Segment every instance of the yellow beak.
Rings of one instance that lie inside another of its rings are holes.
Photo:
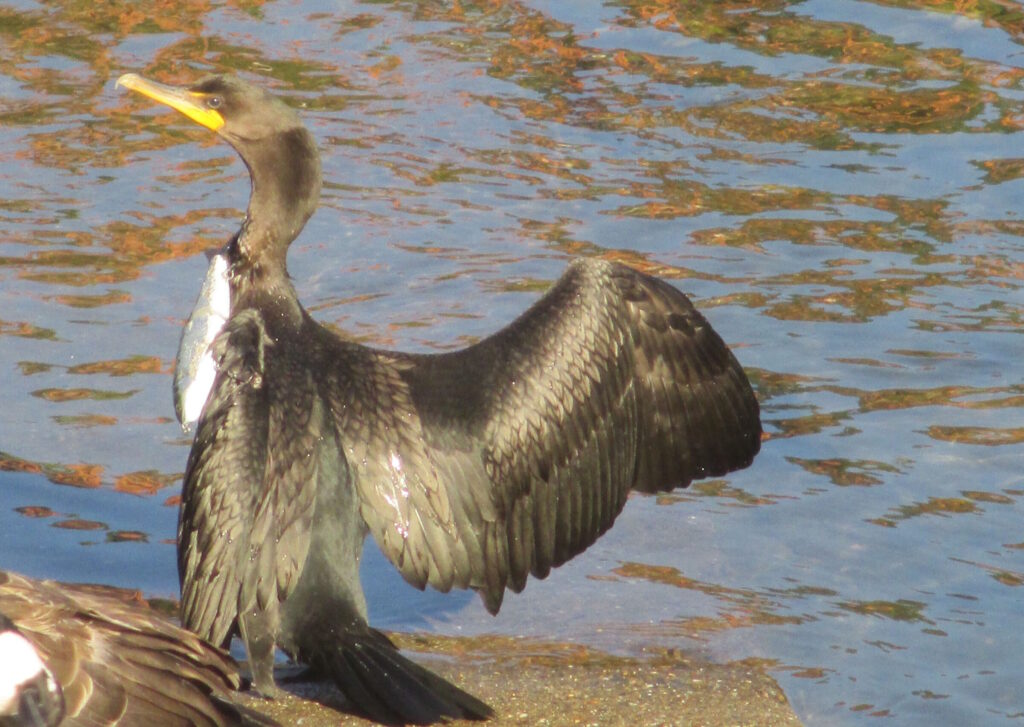
[[[188,89],[170,86],[148,80],[136,74],[130,73],[120,76],[116,85],[138,92],[158,102],[175,109],[206,128],[217,131],[223,127],[225,122],[221,114],[205,105],[205,95],[193,92]]]

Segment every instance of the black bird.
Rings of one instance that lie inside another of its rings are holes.
[[[231,694],[239,688],[237,666],[230,656],[140,605],[129,604],[94,587],[39,580],[0,570],[0,724],[30,727],[105,725],[172,726],[273,725],[277,723],[231,701]]]
[[[589,546],[611,525],[632,489],[658,492],[748,466],[759,449],[761,429],[757,402],[740,364],[687,297],[667,283],[620,264],[594,259],[576,261],[545,295],[508,327],[464,350],[438,355],[415,355],[369,348],[336,335],[312,319],[300,304],[286,271],[286,251],[316,207],[321,185],[320,160],[313,137],[285,103],[234,77],[211,76],[187,88],[168,87],[128,74],[118,83],[176,109],[224,138],[246,162],[253,184],[246,217],[224,251],[230,294],[226,322],[210,347],[217,374],[201,415],[185,474],[178,543],[183,623],[214,643],[224,643],[237,628],[248,649],[257,690],[274,695],[273,660],[275,643],[296,659],[333,678],[355,707],[378,721],[426,723],[445,718],[486,718],[492,711],[483,703],[403,657],[383,635],[368,626],[358,565],[368,531],[408,582],[418,587],[476,589],[492,613],[498,611],[506,588],[519,592],[531,573],[539,579]]]

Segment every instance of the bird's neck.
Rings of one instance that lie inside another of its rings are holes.
[[[245,221],[238,236],[237,249],[245,263],[271,277],[286,276],[286,255],[289,245],[298,235],[317,206],[321,185],[320,159],[312,135],[302,126],[279,132],[274,139],[250,145],[241,140],[236,147],[248,167],[252,182],[252,189]]]

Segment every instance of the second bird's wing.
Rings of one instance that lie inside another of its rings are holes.
[[[141,604],[126,602],[98,587],[72,585],[31,579],[14,573],[0,571],[0,612],[13,621],[21,635],[30,642],[62,688],[65,711],[64,725],[195,725],[276,724],[273,720],[260,718],[228,700],[239,687],[236,663],[226,654]]]

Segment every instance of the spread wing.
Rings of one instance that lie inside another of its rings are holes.
[[[506,587],[521,591],[530,572],[540,578],[593,543],[614,521],[632,487],[652,491],[687,485],[694,478],[718,475],[749,465],[759,448],[761,431],[757,401],[737,360],[688,299],[669,284],[618,264],[582,260],[574,264],[542,299],[512,324],[479,344],[449,355],[413,357],[367,351],[359,370],[366,372],[358,394],[338,380],[333,388],[339,397],[332,405],[362,503],[361,511],[381,549],[411,584],[447,590],[454,586],[478,589],[492,613],[498,610]]]
[[[222,698],[239,688],[237,668],[231,657],[140,605],[124,602],[95,588],[38,581],[8,572],[0,572],[0,609],[34,647],[63,690],[66,724],[111,724],[214,725],[242,723],[240,713]]]
[[[201,418],[185,474],[179,525],[179,573],[182,584],[182,623],[217,645],[228,639],[238,614],[249,609],[274,609],[293,589],[308,551],[316,489],[317,446],[321,416],[311,371],[287,356],[289,346],[274,347],[259,313],[249,309],[231,318],[212,345],[219,372]]]

